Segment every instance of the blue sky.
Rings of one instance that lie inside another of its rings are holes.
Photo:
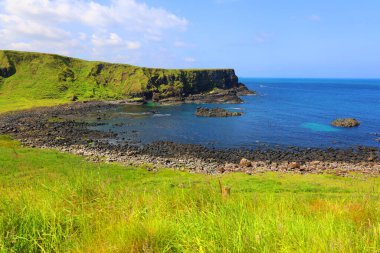
[[[0,0],[0,48],[30,51],[39,51],[63,54],[86,59],[128,63],[142,66],[170,68],[234,68],[239,76],[250,77],[324,77],[347,78],[380,78],[380,1],[370,0],[320,0],[316,1],[300,0],[277,1],[251,0],[194,0],[190,1],[170,0],[100,0],[96,1],[76,0]]]

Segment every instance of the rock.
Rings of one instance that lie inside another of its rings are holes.
[[[237,88],[235,88],[236,91],[238,96],[255,95],[256,95],[256,92],[254,91],[249,90],[243,83],[239,83]]]
[[[220,173],[222,174],[227,170],[223,167],[220,167],[216,170]]]
[[[249,160],[245,158],[242,158],[239,164],[241,167],[252,167],[252,162]]]
[[[227,171],[234,171],[236,169],[237,165],[236,164],[228,163],[226,165],[225,163],[224,170]]]
[[[377,138],[376,141],[379,142],[380,142],[380,138]]]
[[[301,167],[299,163],[295,162],[291,162],[288,166],[288,169],[292,170],[296,169],[300,169],[300,167]]]
[[[242,114],[243,113],[237,112],[233,112],[220,108],[215,108],[209,109],[211,108],[198,107],[196,110],[195,115],[199,117],[226,117],[237,116],[241,116]]]
[[[356,127],[360,125],[360,122],[353,118],[340,118],[338,119],[337,119],[332,122],[331,121],[331,125],[338,127],[344,127],[348,128],[352,127]]]
[[[158,102],[160,100],[160,96],[159,92],[153,92],[152,99],[153,102]]]
[[[190,94],[187,96],[185,96],[183,102],[188,103],[204,104],[209,103],[214,103],[212,104],[219,103],[238,104],[243,103],[243,101],[239,96],[234,88],[230,89],[218,89],[211,91],[207,93],[197,94]]]

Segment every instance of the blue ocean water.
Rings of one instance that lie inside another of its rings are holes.
[[[147,143],[158,140],[165,140],[202,145],[219,148],[254,148],[262,144],[286,146],[313,147],[325,148],[330,147],[352,147],[360,145],[380,147],[380,143],[375,140],[380,137],[380,80],[321,79],[270,79],[244,78],[239,81],[246,84],[249,88],[258,92],[256,96],[243,96],[245,103],[234,105],[204,105],[210,107],[220,107],[234,111],[239,111],[244,113],[242,117],[219,118],[200,118],[193,115],[198,105],[191,104],[170,106],[125,106],[117,110],[107,124],[97,128],[106,131],[113,131],[130,141],[133,132],[132,141]],[[356,128],[344,129],[330,126],[329,122],[340,117],[352,117],[358,119],[362,124]],[[157,114],[152,114],[153,109]]]

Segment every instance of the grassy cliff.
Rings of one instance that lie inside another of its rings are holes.
[[[0,51],[0,100],[5,98],[14,100],[23,99],[39,101],[44,100],[53,100],[68,101],[74,97],[80,100],[99,99],[117,99],[143,97],[150,99],[155,94],[163,98],[167,97],[184,96],[210,91],[216,88],[225,89],[236,87],[239,80],[232,69],[186,70],[175,70],[143,68],[125,64],[114,64],[102,62],[92,62],[58,55],[37,53],[10,51]]]

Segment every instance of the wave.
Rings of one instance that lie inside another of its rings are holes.
[[[225,109],[232,110],[245,110],[245,108],[235,107],[229,107],[231,108],[227,108]]]
[[[152,116],[157,117],[168,117],[172,115],[170,114],[155,114]]]
[[[153,113],[148,112],[133,113],[128,112],[124,112],[124,113],[121,114],[136,116],[137,115],[149,115]]]

